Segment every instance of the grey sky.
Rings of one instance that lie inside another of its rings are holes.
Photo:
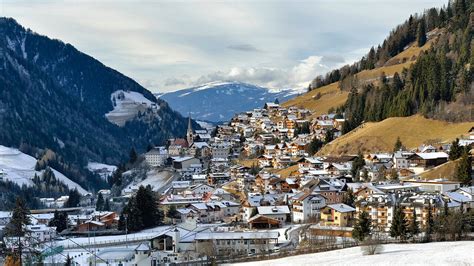
[[[440,7],[448,1],[422,0],[401,0],[397,1],[377,0],[273,1],[91,1],[37,1],[1,0],[1,16],[13,17],[20,23],[36,32],[70,43],[80,50],[96,58],[111,67],[134,79],[152,91],[169,91],[217,80],[237,80],[274,88],[303,87],[315,76],[340,65],[354,61],[366,53],[371,46],[381,43],[390,30],[413,14],[431,7]]]

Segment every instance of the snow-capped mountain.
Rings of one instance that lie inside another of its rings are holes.
[[[189,113],[195,119],[214,122],[227,121],[235,114],[241,112],[263,107],[266,102],[274,102],[276,98],[281,102],[288,100],[297,95],[299,91],[293,90],[274,90],[250,84],[239,82],[232,81],[228,82],[214,82],[195,87],[185,89],[163,94],[159,98],[168,102],[172,108],[178,111],[186,117]]]

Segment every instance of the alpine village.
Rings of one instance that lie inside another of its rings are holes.
[[[230,264],[267,265],[386,265],[474,265],[474,162],[474,3],[469,0],[456,0],[411,16],[392,30],[381,44],[374,46],[359,60],[315,77],[302,92],[289,99],[272,98],[253,108],[235,112],[231,118],[216,123],[172,110],[173,106],[129,78],[67,44],[24,28],[14,18],[0,17],[0,237],[0,263],[4,265],[210,265]]]

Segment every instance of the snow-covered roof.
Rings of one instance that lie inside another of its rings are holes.
[[[195,238],[197,240],[211,240],[244,239],[277,239],[278,237],[278,232],[274,231],[249,231],[247,232],[208,232],[198,233]]]
[[[336,204],[331,204],[326,206],[328,207],[342,213],[348,212],[352,212],[356,210],[356,209],[350,206],[343,203],[340,203]]]
[[[258,213],[264,215],[286,214],[288,214],[290,213],[289,207],[286,205],[283,205],[279,206],[261,206],[257,207]]]
[[[448,154],[444,152],[429,152],[425,153],[416,153],[418,156],[425,160],[441,158],[448,158]]]

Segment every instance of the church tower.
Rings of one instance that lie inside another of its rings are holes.
[[[193,143],[194,137],[193,133],[192,124],[191,116],[189,114],[188,122],[187,137],[188,146],[191,146]]]

